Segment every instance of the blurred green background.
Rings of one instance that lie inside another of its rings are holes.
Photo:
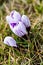
[[[0,65],[43,65],[43,0],[0,0]],[[9,25],[7,24],[6,17],[12,10],[16,10],[16,11],[21,12],[19,13],[23,15],[23,14],[27,15],[30,20],[31,24],[31,28],[29,34],[29,40],[25,40],[25,39],[22,40],[14,34],[13,33],[10,29]],[[11,36],[18,42],[19,48],[19,49],[7,46],[8,45],[4,45],[3,41],[6,36]]]

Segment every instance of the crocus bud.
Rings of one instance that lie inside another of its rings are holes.
[[[13,47],[17,47],[16,42],[12,37],[8,36],[6,38],[5,36],[4,43],[6,44]]]
[[[25,25],[21,22],[17,23],[19,24],[14,25],[14,28],[13,25],[10,24],[10,27],[13,32],[18,36],[21,37],[25,35],[26,34],[27,34],[26,28]]]
[[[26,28],[31,26],[29,18],[25,15],[22,15],[21,20],[24,24],[26,27]]]
[[[31,26],[29,18],[25,15],[22,15],[21,20],[22,22],[25,26],[28,33],[29,36],[29,33]]]

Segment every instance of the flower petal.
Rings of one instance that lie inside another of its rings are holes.
[[[24,15],[21,17],[21,21],[25,24],[24,25],[27,27],[31,26],[30,21],[26,15]]]
[[[21,22],[20,21],[18,25],[14,27],[12,31],[18,36],[20,37],[26,34],[27,34],[26,28],[25,27],[23,23]]]
[[[20,13],[14,10],[10,13],[10,16],[14,19],[21,20],[21,16]]]

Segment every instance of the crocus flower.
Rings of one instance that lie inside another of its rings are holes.
[[[6,44],[13,47],[17,47],[16,41],[12,38],[13,37],[8,36],[6,38],[5,36],[4,43]]]
[[[21,20],[24,24],[26,27],[26,28],[31,26],[29,18],[25,15],[22,15]]]
[[[29,30],[28,26],[29,28],[30,26],[30,21],[26,15],[22,15],[22,18],[20,14],[20,13],[14,10],[14,11],[11,12],[9,16],[6,16],[6,20],[7,20],[9,25],[11,29],[17,36],[21,37],[27,34],[26,28],[27,29]]]
[[[25,26],[21,21],[21,17],[19,13],[15,11],[12,11],[9,16],[6,17],[6,21],[7,20],[9,25],[11,29],[17,36],[21,37],[25,35],[26,33],[27,35],[26,27]]]

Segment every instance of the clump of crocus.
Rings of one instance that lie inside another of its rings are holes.
[[[29,18],[25,15],[22,15],[21,17],[20,13],[14,10],[14,11],[11,12],[10,15],[6,16],[6,19],[10,27],[14,34],[15,33],[17,36],[22,37],[26,37],[27,33],[28,35],[27,30],[29,33],[29,27],[31,26]],[[9,36],[5,37],[4,42],[4,43],[10,46],[17,47],[16,41],[12,38],[12,37]]]
[[[8,45],[8,46],[17,47],[16,41],[12,38],[12,37],[8,36],[6,38],[5,36],[4,43]]]
[[[22,15],[21,17],[20,13],[14,10],[14,11],[11,12],[9,16],[6,16],[6,20],[7,20],[9,25],[11,29],[17,36],[21,37],[25,35],[27,35],[27,30],[26,29],[30,27],[30,21],[26,15]]]

